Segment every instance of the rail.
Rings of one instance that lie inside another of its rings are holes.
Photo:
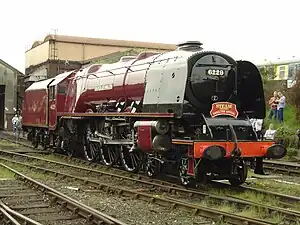
[[[275,173],[282,173],[291,176],[300,176],[300,164],[298,163],[287,162],[270,160],[265,160],[264,163],[264,168],[269,171],[271,171]]]
[[[42,224],[23,215],[10,208],[4,203],[0,200],[0,205],[1,211],[5,211],[6,213],[6,217],[14,224],[20,224],[13,218],[15,217],[24,222],[24,224],[37,225],[42,225]]]
[[[173,192],[183,194],[190,196],[194,196],[202,198],[209,197],[209,198],[220,202],[225,201],[233,203],[237,205],[237,206],[263,208],[270,212],[278,212],[286,216],[289,220],[293,220],[300,217],[300,213],[296,211],[266,205],[240,199],[230,196],[225,196],[223,197],[215,195],[209,194],[206,192],[195,190],[185,189],[176,185],[162,181],[154,180],[138,175],[134,178],[130,177],[102,171],[61,162],[39,158],[39,157],[32,156],[6,151],[1,152],[5,154],[9,154],[20,157],[26,157],[27,159],[38,160],[42,160],[49,163],[56,164],[59,166],[69,167],[75,169],[83,170],[89,172],[96,173],[100,175],[105,175],[116,178],[129,180],[133,182],[137,182],[156,187],[160,190],[168,192]],[[115,187],[112,187],[108,185],[97,182],[84,179],[70,175],[61,173],[47,169],[25,164],[7,159],[0,158],[3,160],[9,160],[10,162],[15,163],[36,169],[36,170],[45,171],[55,174],[60,174],[61,176],[70,177],[83,181],[83,182],[92,184],[97,187],[101,189],[111,190],[119,194],[132,195],[136,196],[138,198],[152,198],[154,202],[164,201],[162,199],[156,200],[149,196],[145,197],[142,193],[128,193],[128,190],[119,190]],[[274,197],[279,198],[281,201],[294,202],[300,203],[300,198],[295,197],[267,191],[249,187],[237,187],[238,189],[245,190],[249,190],[265,194]],[[84,162],[85,164],[89,164],[93,166],[101,166],[101,165],[93,163],[78,159],[75,161]],[[228,186],[226,184],[217,184],[221,185]],[[201,209],[195,209],[194,210],[198,211]],[[178,204],[173,202],[175,206]],[[200,211],[199,215],[203,215]],[[174,198],[170,200],[175,201]]]
[[[80,216],[85,218],[89,222],[95,224],[99,224],[99,223],[103,224],[112,225],[126,225],[126,224],[110,216],[96,210],[77,201],[52,188],[37,181],[27,176],[8,166],[0,162],[0,166],[1,166],[7,169],[12,172],[25,182],[29,183],[48,195],[52,196],[53,200],[64,202],[65,206],[70,209],[77,209]],[[4,205],[0,204],[0,206],[10,213],[23,220],[26,220],[30,224],[37,225],[41,225],[41,224],[29,219],[18,213],[10,209]]]
[[[0,160],[10,162],[8,163],[13,163],[33,169],[53,174],[78,180],[86,184],[88,184],[96,188],[112,192],[121,195],[135,197],[133,198],[144,200],[164,206],[172,206],[172,208],[178,208],[189,211],[193,211],[195,215],[196,214],[213,219],[218,218],[225,222],[228,222],[232,224],[239,224],[243,223],[254,224],[276,224],[269,222],[263,220],[250,218],[228,213],[214,209],[181,201],[177,199],[169,198],[164,198],[137,191],[127,189],[118,187],[92,180],[72,175],[55,170],[34,166],[30,164],[17,161],[1,157]],[[218,198],[222,201],[226,201],[233,202],[243,205],[247,204],[246,201],[234,199],[227,197],[214,196],[209,194],[204,194],[200,192],[192,191],[188,191],[183,189],[181,191],[185,191],[195,196],[207,197],[214,198],[212,197]],[[279,210],[274,207],[268,207],[267,209],[272,211],[276,211],[283,214],[288,217],[289,221],[299,217],[300,214],[296,212],[282,209]],[[166,186],[162,188],[166,188],[170,191],[174,190],[177,193],[180,189],[176,187],[166,187]],[[262,206],[258,204],[256,207],[264,207]],[[152,183],[152,187],[157,185]]]

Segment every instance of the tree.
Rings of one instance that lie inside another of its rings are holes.
[[[273,80],[275,78],[276,72],[276,65],[270,63],[269,65],[266,65],[259,67],[260,74],[261,74],[264,85],[264,87],[269,80]]]
[[[263,84],[266,103],[268,106],[268,102],[269,96],[270,96],[274,95],[272,94],[278,85],[274,80],[276,73],[276,65],[274,65],[270,63],[269,65],[266,65],[259,67],[259,70],[262,78]]]
[[[296,120],[299,121],[300,121],[300,107],[299,109],[300,103],[300,72],[299,70],[296,74],[296,81],[295,85],[290,88],[287,94],[287,97],[290,103],[295,107],[296,113]]]

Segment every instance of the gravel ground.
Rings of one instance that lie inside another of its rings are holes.
[[[178,210],[171,210],[165,207],[139,200],[134,200],[130,198],[95,190],[94,188],[87,185],[83,185],[79,182],[67,179],[63,181],[59,177],[55,177],[34,172],[24,168],[25,167],[18,167],[14,166],[15,169],[67,195],[89,206],[97,209],[100,211],[110,215],[130,225],[148,225],[152,224],[163,225],[173,224],[184,225],[209,224],[214,224],[214,223],[205,218],[199,216],[195,216],[191,213]]]
[[[242,208],[238,208],[224,204],[220,203],[221,204],[216,204],[216,202],[212,202],[207,199],[200,199],[197,197],[190,197],[184,194],[178,193],[173,194],[165,192],[163,192],[156,188],[152,188],[147,185],[141,184],[139,183],[135,184],[130,181],[126,180],[122,180],[115,178],[111,178],[105,175],[101,176],[95,173],[90,173],[80,170],[64,167],[65,173],[80,177],[87,177],[91,180],[105,184],[109,184],[111,186],[129,189],[130,190],[134,190],[164,198],[170,198],[186,202],[193,204],[201,205],[206,207],[219,209],[224,211],[247,216],[251,213],[251,217],[267,220],[270,218],[264,214],[263,214],[258,211],[251,211],[246,207]],[[39,162],[35,162],[35,164],[45,168],[62,171],[63,167],[60,168],[55,165],[47,163]],[[263,198],[258,198],[253,194],[248,196],[245,194],[236,197],[244,198],[248,197],[250,201],[252,200],[264,203]],[[218,193],[222,196],[226,195],[226,193]],[[277,202],[270,202],[276,206]],[[123,199],[130,200],[130,199],[123,198]]]
[[[184,212],[172,211],[166,208],[151,204],[138,200],[133,200],[129,198],[109,194],[100,191],[96,192],[86,186],[82,187],[80,183],[76,182],[64,181],[68,183],[64,185],[61,184],[60,179],[51,178],[51,179],[46,180],[47,184],[62,192],[83,202],[88,205],[96,208],[129,224],[213,224],[210,222],[206,222],[206,219],[193,216]],[[75,169],[68,169],[65,167],[61,167],[60,171],[65,171],[69,174],[82,177],[88,177],[93,180],[97,180],[100,182],[114,186],[122,186],[123,188],[146,189],[150,187],[139,184],[134,184],[129,181],[123,181],[105,176],[100,177],[92,173],[90,174],[80,171],[80,172]],[[276,186],[276,181],[269,179],[266,185],[266,180],[251,180],[250,185],[251,186],[263,188]],[[39,162],[31,162],[31,164],[56,170],[60,167],[51,164]],[[68,186],[73,187],[79,187],[83,190],[72,190],[66,187]],[[162,195],[157,190],[150,192],[155,194]],[[192,199],[186,198],[185,201],[197,201],[197,199]],[[281,188],[277,188],[279,192],[285,192],[285,190],[282,191]],[[44,178],[39,180],[45,182]],[[181,196],[170,196],[179,198]],[[71,161],[72,164],[78,164]],[[277,192],[277,189],[273,190]]]
[[[62,184],[56,179],[46,181],[39,179],[41,181],[61,192],[85,204],[97,209],[102,212],[106,213],[120,220],[129,224],[142,225],[159,224],[157,225],[178,224],[214,224],[201,217],[189,215],[186,213],[177,211],[172,211],[166,208],[153,204],[148,203],[138,200],[134,200],[125,197],[113,195],[99,191],[95,192],[95,190],[91,187],[85,186],[80,190],[71,190],[77,188],[82,187],[81,184],[75,181]]]
[[[24,185],[23,182],[16,180],[0,180],[0,195],[3,196],[1,200],[13,209],[24,215],[45,225],[81,225],[85,224],[85,220],[80,218],[76,218],[71,212],[62,210],[57,207],[50,206],[50,201],[47,196],[42,193],[36,191],[31,188]],[[20,194],[23,193],[29,193],[35,195],[27,196],[14,196],[4,197],[4,195],[13,194]],[[56,219],[61,216],[64,217],[69,216],[74,218],[70,220],[52,220],[49,218],[54,218]],[[40,206],[37,208],[26,208],[32,206],[36,206]],[[5,188],[12,188],[9,190],[3,189]],[[24,188],[22,190],[18,189],[20,187]],[[24,208],[14,208],[16,207],[26,207]],[[43,211],[41,214],[41,208]],[[40,220],[44,218],[46,220]]]
[[[158,196],[176,199],[191,203],[203,205],[207,207],[217,207],[215,203],[212,204],[206,200],[201,201],[197,198],[193,197],[191,198],[184,195],[178,194],[175,195],[167,193],[163,193],[156,188],[152,188],[147,185],[144,185],[139,183],[135,184],[130,181],[113,178],[106,176],[99,176],[98,174],[85,172],[80,170],[68,168],[45,162],[37,161],[33,161],[29,163],[45,168],[48,168],[53,170],[64,171],[69,174],[80,177],[87,177],[91,180],[95,180],[104,184],[108,184],[112,186],[116,186],[128,189],[132,189],[142,191],[143,193],[154,194]],[[221,204],[217,206],[222,210],[234,213],[241,213],[248,217],[251,212],[251,216],[258,217],[262,219],[267,219],[264,214],[260,214],[260,213],[256,211],[252,212],[246,209],[240,209],[238,210],[234,207],[230,207],[227,205],[223,205]],[[89,194],[91,199],[93,206],[94,204],[93,199],[97,198],[94,193],[89,192],[75,191],[75,193],[83,194],[84,198],[89,198]],[[118,197],[116,198],[124,200],[122,201],[127,203],[125,204],[134,204],[139,206],[136,202],[140,200],[131,200],[130,198]],[[249,196],[246,196],[250,200],[258,201],[259,202],[264,199],[256,199],[255,195],[253,194]],[[178,222],[176,224],[191,224],[184,221],[178,220],[175,215],[175,218]],[[225,195],[227,193],[217,193],[221,195]],[[181,220],[182,219],[186,220],[186,218],[182,218],[179,216]],[[80,187],[79,182],[76,186]],[[99,205],[99,209],[102,210],[102,209]],[[116,216],[121,220],[121,217]],[[241,198],[244,198],[245,196],[243,195]],[[113,199],[117,197],[112,196]],[[257,185],[254,182],[253,185]],[[163,211],[167,211],[164,208]],[[274,203],[276,206],[277,202]],[[128,214],[129,212],[124,211]],[[167,223],[161,223],[164,224],[169,224]],[[148,204],[143,202],[143,204]],[[167,210],[168,214],[170,212]],[[174,224],[174,222],[169,223]],[[79,199],[81,198],[79,195]],[[97,203],[97,199],[95,202]],[[131,220],[128,221],[132,222]],[[95,206],[98,207],[98,205]]]

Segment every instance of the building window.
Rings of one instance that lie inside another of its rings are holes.
[[[285,68],[287,67],[283,66],[280,66],[279,69],[279,78],[282,79],[284,78],[285,74]]]

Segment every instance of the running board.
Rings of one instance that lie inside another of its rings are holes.
[[[91,142],[101,143],[109,145],[132,145],[135,143],[131,140],[121,139],[117,140],[119,139],[113,140],[104,139],[94,138],[89,138],[87,139]]]

